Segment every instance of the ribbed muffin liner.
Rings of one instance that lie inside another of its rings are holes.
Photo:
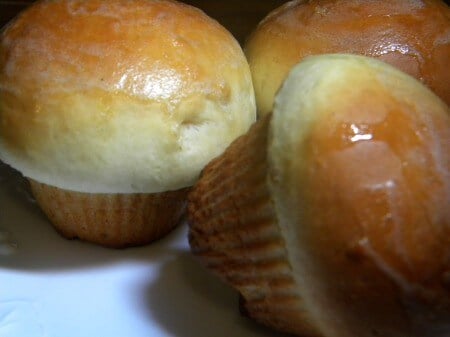
[[[58,232],[67,239],[78,239],[107,247],[117,248],[144,245],[162,237],[172,230],[180,221],[185,212],[187,196],[189,189],[150,194],[93,194],[70,191],[51,186],[29,179],[32,192],[38,204]]]
[[[241,312],[261,323],[281,331],[301,334],[305,336],[320,336],[311,325],[302,308],[302,301],[297,292],[284,241],[281,235],[267,184],[267,133],[271,115],[265,117],[254,125],[247,134],[241,137],[230,146],[223,155],[215,159],[205,168],[199,181],[190,193],[188,206],[189,242],[192,252],[201,260],[203,264],[240,293],[240,306]]]

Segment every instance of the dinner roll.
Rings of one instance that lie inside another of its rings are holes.
[[[243,299],[242,306],[249,316],[271,327],[301,336],[342,337],[445,337],[450,335],[450,113],[448,106],[420,82],[387,64],[368,57],[335,54],[308,57],[292,69],[276,97],[273,112],[260,119],[246,135],[233,142],[226,152],[208,165],[189,196],[190,248],[207,267],[238,290]]]
[[[450,7],[440,0],[394,0],[390,1],[378,0],[369,1],[361,0],[298,0],[289,2],[270,13],[258,26],[245,44],[245,51],[249,61],[253,77],[259,114],[263,115],[272,110],[274,96],[291,67],[306,56],[329,53],[350,53],[373,57],[386,62],[417,78],[430,88],[448,104],[450,104],[450,88],[449,84],[450,72],[448,65],[450,58]]]
[[[0,158],[34,182],[51,187],[50,194],[69,191],[90,194],[155,194],[186,189],[194,183],[205,164],[218,155],[238,136],[246,131],[256,118],[254,95],[248,64],[240,46],[227,30],[198,9],[175,1],[137,0],[128,1],[118,0],[52,0],[36,2],[17,17],[2,31],[0,45]],[[135,212],[133,205],[129,212]]]
[[[1,102],[0,147],[1,158],[26,176],[57,187],[83,192],[126,193],[142,192],[151,193],[183,188],[193,184],[203,166],[212,158],[220,154],[236,136],[246,131],[255,118],[252,87],[247,64],[240,47],[228,31],[197,9],[171,1],[150,1],[146,0],[118,1],[95,0],[91,1],[64,0],[60,1],[40,1],[23,13],[2,32],[0,50],[0,98]]]

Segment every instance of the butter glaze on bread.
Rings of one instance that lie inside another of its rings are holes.
[[[288,79],[276,100],[271,129],[272,141],[269,146],[270,186],[279,218],[279,223],[289,246],[296,245],[293,267],[298,282],[310,290],[304,299],[318,304],[316,314],[321,316],[325,327],[331,328],[326,334],[333,337],[333,330],[349,329],[352,336],[369,336],[371,328],[382,336],[409,336],[419,332],[418,336],[443,336],[450,333],[450,290],[447,278],[450,270],[450,113],[447,106],[419,84],[402,73],[374,61],[330,55],[322,64],[314,65],[314,59],[307,60]],[[335,313],[340,313],[340,320],[334,317]]]
[[[172,1],[117,0],[107,1],[97,0],[87,1],[66,0],[37,2],[21,14],[2,31],[0,47],[0,158],[33,180],[63,189],[91,193],[154,193],[179,189],[192,185],[207,162],[222,152],[233,139],[246,131],[255,119],[254,94],[247,62],[240,47],[230,33],[198,9]]]
[[[355,55],[325,55],[307,58],[292,70],[277,95],[273,113],[265,116],[229,147],[225,153],[208,165],[190,195],[189,212],[191,249],[204,264],[241,293],[245,310],[249,316],[273,328],[303,336],[348,337],[447,337],[450,332],[450,112],[447,105],[417,80],[380,61]]]
[[[298,0],[289,2],[269,14],[257,27],[246,43],[245,50],[252,71],[259,113],[264,114],[272,111],[273,100],[276,93],[291,67],[307,56],[330,53],[350,53],[373,57],[390,64],[418,79],[430,88],[448,104],[450,104],[450,69],[448,65],[450,58],[450,8],[441,0],[394,0],[390,1],[378,0],[371,1],[361,0]]]

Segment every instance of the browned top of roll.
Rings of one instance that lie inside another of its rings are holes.
[[[269,134],[269,184],[280,224],[305,303],[313,303],[310,309],[322,323],[325,336],[371,336],[371,331],[377,331],[380,336],[423,336],[443,337],[449,334],[450,301],[450,109],[435,94],[413,78],[382,62],[366,57],[345,54],[308,57],[291,71],[276,98]]]
[[[351,53],[374,57],[391,64],[422,81],[439,95],[446,103],[450,105],[450,68],[448,64],[450,57],[450,9],[444,2],[435,0],[414,0],[410,1],[398,0],[389,1],[379,0],[374,1],[356,0],[314,0],[310,1],[299,0],[289,2],[271,13],[261,22],[249,39],[245,47],[253,75],[258,107],[262,114],[271,111],[274,96],[291,67],[304,57],[310,55],[329,53]]]
[[[198,9],[175,1],[115,0],[62,0],[37,2],[11,22],[2,33],[0,47],[0,158],[33,179],[58,187],[87,192],[158,192],[185,187],[192,184],[205,164],[220,153],[236,137],[246,131],[255,118],[254,97],[248,64],[238,43],[226,29]]]

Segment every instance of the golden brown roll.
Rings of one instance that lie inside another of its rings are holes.
[[[58,230],[70,237],[77,237],[111,246],[124,246],[144,243],[159,237],[175,226],[185,205],[187,188],[194,183],[205,164],[224,150],[232,140],[246,131],[256,118],[254,96],[248,64],[240,46],[227,30],[196,8],[174,1],[134,0],[38,1],[22,13],[2,31],[0,45],[0,158],[32,181],[32,187],[37,199]],[[164,207],[160,206],[162,199],[167,201]]]
[[[379,0],[370,1],[360,0],[298,0],[289,2],[270,13],[258,26],[248,40],[244,48],[250,64],[254,83],[259,114],[263,115],[271,111],[274,97],[290,68],[306,56],[329,53],[350,53],[373,57],[392,65],[420,80],[450,105],[450,69],[448,65],[450,58],[450,8],[441,0],[414,0],[410,1],[398,0],[389,1]]]
[[[301,336],[344,337],[445,337],[450,333],[450,112],[447,105],[417,80],[382,62],[368,57],[334,54],[306,58],[291,71],[276,97],[274,111],[257,122],[246,135],[239,138],[220,156],[207,165],[199,181],[190,193],[188,209],[190,229],[189,234],[191,249],[207,267],[238,290],[242,297],[244,310],[249,316],[266,325]]]

